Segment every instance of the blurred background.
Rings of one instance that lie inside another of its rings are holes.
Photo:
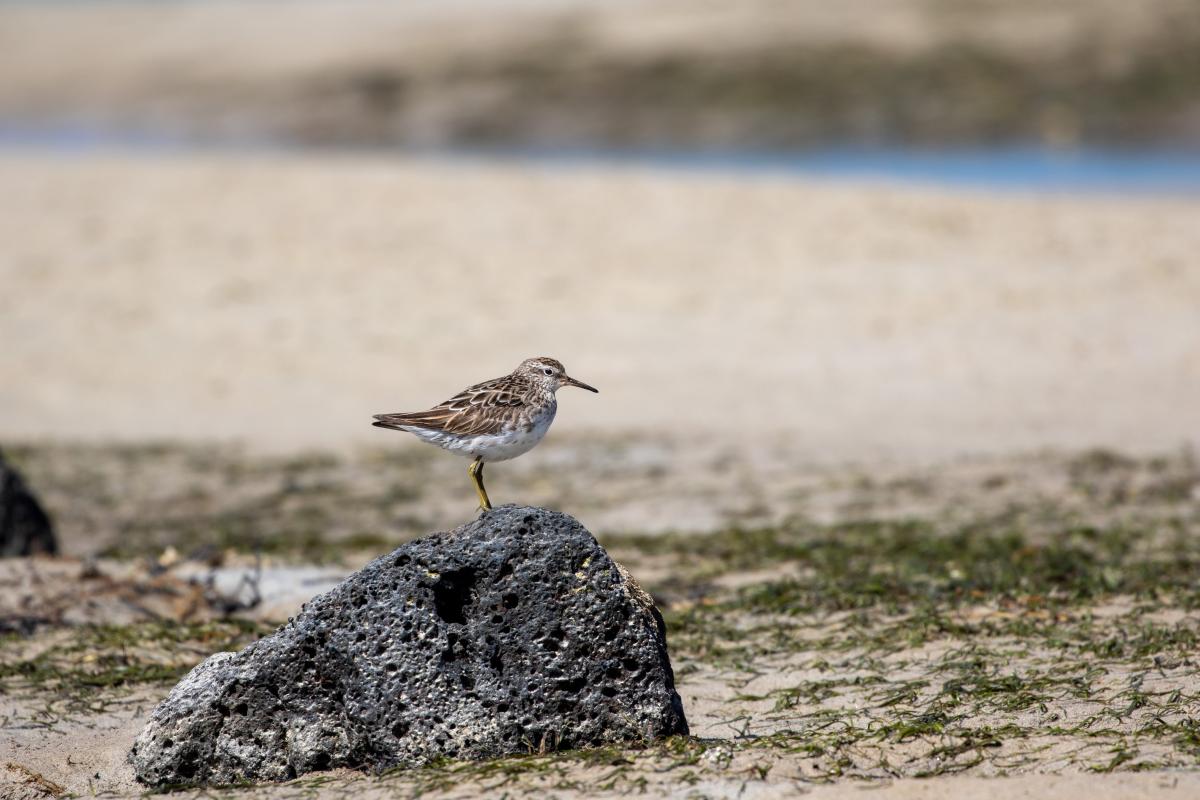
[[[203,656],[253,639],[381,552],[476,517],[466,461],[370,423],[374,413],[425,409],[536,354],[556,357],[600,394],[563,389],[554,429],[534,452],[486,470],[492,502],[541,505],[571,513],[636,575],[664,612],[677,676],[695,739],[663,766],[633,753],[532,767],[487,766],[485,797],[514,781],[554,780],[528,796],[583,786],[675,796],[767,797],[971,771],[943,796],[1127,797],[1198,796],[1200,559],[1200,0],[411,0],[404,2],[50,0],[0,3],[0,556],[58,552],[59,558],[0,558],[0,752],[0,797],[138,794],[126,753],[153,706]],[[1078,772],[1070,780],[994,785],[975,776]],[[438,763],[430,786],[454,793],[459,768]],[[405,793],[348,778],[328,791]]]
[[[564,397],[557,433],[650,434],[751,449],[784,444],[801,459],[842,461],[1106,446],[1141,452],[1182,447],[1200,427],[1200,14],[1196,0],[911,0],[688,2],[677,0],[455,0],[451,2],[49,2],[0,5],[0,342],[0,440],[227,440],[286,450],[384,444],[370,414],[427,407],[536,353],[556,356],[602,394]]]

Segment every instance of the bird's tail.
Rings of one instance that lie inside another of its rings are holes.
[[[387,414],[379,414],[373,415],[375,422],[371,423],[376,427],[398,430],[404,430],[411,427],[425,427],[418,418],[422,416],[421,414],[403,413],[391,413]]]
[[[403,415],[393,414],[377,414],[372,416],[375,420],[372,424],[373,426],[387,429],[402,430],[399,426],[402,421],[398,418]]]

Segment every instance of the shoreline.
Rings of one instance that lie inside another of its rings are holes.
[[[939,149],[900,146],[816,147],[789,150],[744,148],[529,147],[412,147],[397,145],[316,144],[254,136],[214,138],[134,126],[108,128],[75,122],[12,122],[0,122],[0,158],[64,158],[194,159],[215,158],[375,160],[458,168],[623,172],[811,183],[902,190],[927,188],[952,192],[1064,198],[1193,199],[1200,194],[1200,149],[1183,145],[1162,147],[1046,146],[1032,141]]]

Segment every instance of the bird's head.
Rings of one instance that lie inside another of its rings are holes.
[[[518,367],[515,373],[522,375],[543,386],[548,391],[552,393],[564,386],[575,386],[598,394],[598,390],[589,385],[568,376],[562,363],[553,358],[545,357],[537,357],[524,360]]]

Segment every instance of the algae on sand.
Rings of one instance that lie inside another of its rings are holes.
[[[516,756],[484,762],[451,761],[371,778],[324,774],[294,784],[296,789],[327,793],[452,794],[467,791],[525,793],[664,793],[695,785],[789,787],[917,777],[1083,774],[1126,776],[1200,767],[1196,647],[1200,644],[1200,597],[1195,579],[1200,558],[1196,463],[1184,455],[1144,458],[1094,451],[1047,459],[1001,459],[894,473],[828,472],[803,496],[781,494],[770,502],[838,510],[835,514],[780,515],[782,520],[671,534],[609,533],[600,539],[664,605],[672,658],[694,735],[650,745]],[[133,787],[98,766],[55,773],[72,744],[79,751],[88,727],[120,719],[131,737],[179,674],[215,650],[233,649],[271,629],[262,622],[93,628],[50,628],[3,639],[4,736],[32,755],[28,765],[80,794],[97,770],[106,776],[96,787]],[[353,462],[314,460],[295,469],[301,485],[319,473],[357,475]],[[26,463],[37,465],[39,454],[25,451]],[[272,795],[262,788],[232,791]]]

